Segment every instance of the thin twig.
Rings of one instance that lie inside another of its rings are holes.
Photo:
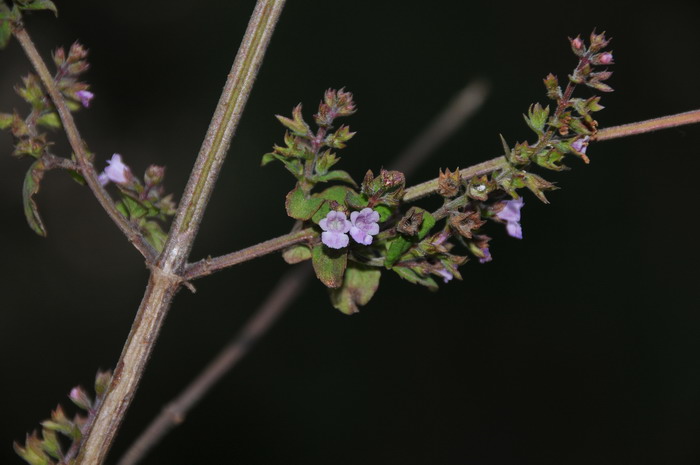
[[[193,381],[174,399],[164,407],[160,414],[156,417],[116,464],[119,465],[133,465],[139,462],[148,452],[155,445],[172,429],[183,422],[188,413],[216,383],[240,361],[301,292],[312,274],[310,265],[306,263],[286,272],[269,296],[235,337],[219,353]]]
[[[147,263],[151,263],[156,254],[152,246],[147,242],[143,236],[117,209],[112,199],[100,183],[91,160],[91,155],[87,152],[85,144],[80,135],[72,115],[55,83],[53,78],[26,30],[22,25],[18,23],[13,30],[13,34],[19,42],[50,97],[57,111],[71,147],[75,155],[82,176],[100,204],[113,221],[135,247],[146,259]]]
[[[308,263],[303,270],[292,269],[280,280],[271,292],[271,296],[253,315],[239,335],[213,359],[205,370],[175,399],[169,403],[130,447],[119,461],[117,465],[135,465],[171,430],[183,422],[186,415],[224,374],[229,371],[244,357],[248,350],[267,330],[282,313],[288,308],[312,275]],[[402,168],[409,173],[446,139],[479,109],[473,102],[479,101],[482,105],[486,97],[473,95],[474,90],[479,88],[486,93],[486,86],[477,82],[468,86],[456,96],[457,102],[451,101],[446,108],[423,133],[414,140],[418,147],[411,146],[399,156],[394,164],[395,170],[401,167],[405,157],[410,157],[413,161]],[[449,125],[451,133],[434,130],[438,121],[442,121]],[[200,266],[203,273],[197,277],[214,271],[206,268],[207,260],[203,260]],[[223,256],[216,259],[209,259],[210,266],[213,261],[223,265]],[[185,269],[191,273],[195,270],[196,262]],[[300,233],[298,221],[291,233]],[[468,88],[472,91],[470,99],[465,98]],[[458,115],[462,118],[458,121],[454,118]]]
[[[285,0],[259,0],[252,15],[206,137],[182,199],[166,245],[156,264],[151,267],[151,274],[147,288],[103,403],[97,412],[92,426],[87,433],[75,465],[99,465],[103,463],[131,403],[175,294],[183,282],[178,273],[184,264],[191,249],[203,212],[212,190],[231,138],[239,120],[283,6]]]
[[[612,127],[599,130],[595,136],[590,139],[595,141],[600,141],[613,139],[651,132],[663,129],[671,128],[691,124],[700,123],[700,109],[639,122]]]
[[[218,271],[268,254],[288,247],[295,244],[311,240],[319,235],[311,228],[307,228],[300,231],[290,233],[255,245],[238,251],[214,258],[210,258],[204,259],[192,264],[187,265],[182,275],[183,279],[189,281],[203,277]]]

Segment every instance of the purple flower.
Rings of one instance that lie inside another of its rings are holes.
[[[85,90],[81,90],[76,92],[76,96],[80,100],[82,105],[87,109],[90,105],[91,100],[94,98],[94,94],[92,92]]]
[[[577,152],[584,154],[585,154],[588,146],[588,142],[590,138],[589,136],[585,136],[585,137],[578,139],[571,144],[571,148]]]
[[[452,280],[454,276],[445,268],[443,268],[435,271],[443,278],[444,283],[446,283]]]
[[[481,264],[486,263],[492,261],[492,257],[490,253],[490,251],[488,247],[484,247],[486,248],[481,249],[484,254],[484,256],[483,258],[479,258],[479,261]]]
[[[110,182],[114,182],[120,184],[128,183],[131,176],[130,168],[122,162],[121,155],[115,153],[110,160],[106,160],[108,165],[102,173],[98,177],[99,182],[104,186]]]
[[[519,222],[521,217],[520,212],[521,209],[524,204],[524,200],[522,198],[506,201],[505,206],[501,211],[497,213],[497,217],[507,222],[506,228],[509,235],[522,240],[522,229]]]
[[[379,213],[370,208],[365,208],[359,212],[352,212],[350,216],[352,225],[350,229],[350,234],[356,242],[365,245],[371,245],[373,238],[372,236],[378,234],[379,230],[379,226],[377,223],[380,217]]]
[[[346,219],[345,213],[336,211],[330,211],[325,218],[320,221],[319,225],[324,231],[322,234],[322,242],[327,246],[334,249],[340,249],[346,247],[349,242],[348,232],[352,226],[351,222]]]

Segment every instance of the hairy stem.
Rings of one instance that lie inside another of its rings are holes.
[[[184,421],[187,414],[216,383],[244,357],[252,347],[266,332],[287,307],[301,292],[312,273],[310,265],[306,263],[289,270],[281,279],[270,295],[239,332],[183,391],[167,405],[117,463],[117,465],[133,465],[139,462],[155,444],[173,428]]]
[[[289,271],[278,282],[263,305],[257,309],[241,331],[177,397],[165,406],[161,412],[148,426],[122,457],[116,465],[135,465],[171,430],[183,422],[187,413],[194,407],[211,388],[245,356],[247,352],[291,304],[312,275],[310,267],[306,264],[300,271],[298,267]],[[476,113],[486,99],[489,85],[482,81],[474,81],[464,88],[420,135],[397,157],[391,169],[399,169],[408,175],[459,127],[467,120]],[[291,233],[300,232],[302,221],[297,221]]]
[[[239,120],[271,36],[284,4],[284,0],[259,0],[251,17],[243,41],[236,58],[179,207],[166,245],[155,265],[151,267],[151,276],[143,299],[104,400],[86,437],[75,465],[99,465],[103,463],[134,395],[156,342],[161,327],[176,292],[182,283],[182,279],[178,274],[187,258],[231,139]]]
[[[153,248],[140,233],[116,208],[114,202],[98,180],[97,174],[91,161],[91,156],[86,149],[85,144],[80,135],[72,115],[55,83],[53,78],[30,37],[22,25],[17,25],[13,30],[13,34],[19,42],[50,97],[57,111],[81,172],[87,184],[102,207],[113,221],[135,247],[146,259],[149,263],[154,259],[156,254]]]
[[[204,259],[192,264],[187,265],[182,274],[183,279],[188,281],[200,278],[221,270],[288,247],[295,244],[313,239],[317,237],[318,233],[311,228],[307,228],[299,231],[290,233],[255,245],[238,251],[214,258],[210,258]]]
[[[614,139],[624,137],[670,128],[691,124],[700,123],[700,109],[677,114],[661,117],[644,121],[627,124],[603,129],[599,130],[592,140],[599,141]]]

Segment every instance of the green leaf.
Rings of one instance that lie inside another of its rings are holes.
[[[271,162],[277,159],[280,156],[274,153],[267,153],[262,156],[261,166],[265,166]]]
[[[324,199],[325,201],[312,217],[312,221],[317,224],[325,217],[331,209],[330,201],[334,201],[343,206],[348,195],[354,194],[354,191],[350,188],[346,186],[339,186],[333,186],[326,189],[320,193],[314,195],[314,197]]]
[[[428,276],[424,276],[407,267],[398,266],[398,267],[391,268],[402,278],[410,282],[415,284],[419,284],[427,287],[432,291],[438,290],[439,286],[432,277]]]
[[[431,230],[435,225],[436,221],[433,215],[429,212],[424,210],[423,213],[423,219],[422,223],[417,235],[417,240],[422,240]]]
[[[367,207],[369,201],[366,195],[357,193],[351,190],[346,196],[345,200],[345,204],[350,208],[360,210]]]
[[[288,118],[280,115],[276,115],[276,118],[287,128],[292,131],[295,135],[302,136],[308,136],[310,133],[310,129],[307,123],[303,119],[301,112],[302,107],[300,103],[293,110],[293,119]]]
[[[47,233],[41,218],[39,214],[37,206],[33,196],[40,191],[40,183],[45,173],[45,168],[42,160],[36,160],[30,167],[25,177],[23,187],[23,194],[24,210],[26,218],[31,229],[39,235],[45,237]]]
[[[57,14],[57,9],[54,3],[50,0],[35,0],[32,2],[26,3],[24,2],[20,3],[19,8],[23,10],[48,10],[52,11],[57,18],[58,12]]]
[[[399,235],[389,243],[389,247],[385,259],[385,266],[390,269],[400,258],[413,244],[412,242],[401,235]]]
[[[56,433],[50,430],[43,430],[42,433],[43,440],[42,445],[43,450],[55,459],[61,459],[63,455],[61,447]]]
[[[543,131],[549,115],[549,106],[544,108],[538,103],[530,106],[527,116],[524,116],[526,122],[531,129],[538,134],[542,135],[544,131]]]
[[[38,124],[53,128],[61,128],[61,122],[58,114],[54,112],[50,112],[45,114],[38,118],[37,122]]]
[[[148,214],[148,209],[139,202],[129,196],[123,195],[122,197],[122,201],[128,213],[127,218],[131,220],[132,219],[136,219],[144,217]]]
[[[295,264],[310,259],[312,255],[309,246],[299,244],[288,248],[282,253],[283,258],[287,264]]]
[[[86,183],[85,179],[80,172],[72,170],[68,170],[68,173],[74,181],[81,185],[85,185]]]
[[[10,21],[6,20],[0,20],[0,49],[4,49],[8,44],[12,35],[12,31]]]
[[[300,220],[307,220],[311,218],[321,206],[324,203],[324,199],[316,197],[306,198],[301,189],[297,186],[287,194],[285,205],[288,216]]]
[[[347,265],[347,249],[338,250],[329,248],[322,244],[318,244],[313,248],[312,255],[312,263],[317,277],[324,285],[330,288],[339,288],[343,283],[343,278]]]
[[[336,154],[328,150],[322,152],[318,158],[315,165],[315,170],[318,175],[325,175],[330,169],[333,166],[341,159],[335,155]]]
[[[393,209],[386,205],[380,204],[375,206],[374,205],[374,210],[378,212],[380,216],[379,222],[383,222],[387,220],[392,214],[393,213]]]
[[[316,176],[312,179],[316,182],[323,182],[338,181],[345,182],[355,187],[358,187],[357,183],[353,179],[350,174],[345,171],[341,170],[335,170],[327,173],[327,174]]]
[[[0,129],[5,129],[11,126],[13,122],[14,118],[14,115],[6,113],[0,113]]]
[[[167,235],[162,229],[158,223],[154,221],[145,221],[141,226],[141,228],[147,241],[152,245],[157,252],[161,252],[163,250],[165,243],[167,239]]]
[[[343,281],[342,287],[330,290],[330,296],[332,305],[343,313],[350,315],[359,311],[358,307],[366,305],[377,291],[381,274],[380,270],[356,264],[352,264],[347,269]]]

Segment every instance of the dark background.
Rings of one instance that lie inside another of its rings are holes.
[[[700,462],[700,332],[697,223],[700,125],[591,145],[589,166],[571,158],[572,172],[544,175],[561,186],[545,206],[528,194],[523,212],[524,241],[512,239],[492,224],[492,264],[467,263],[463,282],[451,282],[434,294],[385,273],[379,293],[359,315],[348,317],[332,309],[322,285],[315,281],[254,350],[144,463],[467,464],[691,464]],[[615,94],[603,96],[606,110],[597,116],[603,127],[694,109],[700,106],[698,2],[667,1],[651,7],[636,3],[569,3],[427,2],[416,8],[403,1],[343,2],[289,0],[279,24],[203,224],[192,258],[222,254],[287,232],[292,222],[284,215],[283,200],[293,181],[279,165],[259,169],[260,156],[282,140],[283,130],[273,117],[302,101],[309,116],[326,88],[344,86],[355,93],[360,111],[348,121],[358,134],[343,152],[343,167],[356,176],[388,164],[464,84],[476,77],[489,78],[494,89],[484,109],[433,156],[412,182],[434,177],[439,167],[465,167],[500,153],[499,132],[512,142],[532,136],[520,116],[533,101],[545,102],[542,79],[550,71],[564,78],[576,63],[565,38],[597,28],[613,36]],[[31,233],[23,217],[20,192],[28,161],[10,158],[11,138],[0,133],[1,270],[0,351],[1,387],[0,463],[22,463],[11,451],[11,441],[23,439],[76,384],[90,385],[96,369],[114,367],[148,278],[141,257],[114,228],[88,192],[60,172],[47,175],[38,202],[50,235],[44,239]],[[246,24],[254,1],[108,2],[58,1],[60,19],[36,13],[27,24],[43,54],[78,39],[90,49],[92,69],[86,77],[96,95],[92,109],[78,113],[77,121],[100,167],[116,151],[139,173],[150,163],[168,165],[167,188],[181,192]],[[113,450],[112,463],[153,416],[200,370],[263,300],[287,266],[275,254],[197,282],[198,294],[179,293],[140,389]],[[0,111],[26,110],[11,88],[30,69],[16,42],[0,54]],[[61,141],[56,152],[69,153]]]

